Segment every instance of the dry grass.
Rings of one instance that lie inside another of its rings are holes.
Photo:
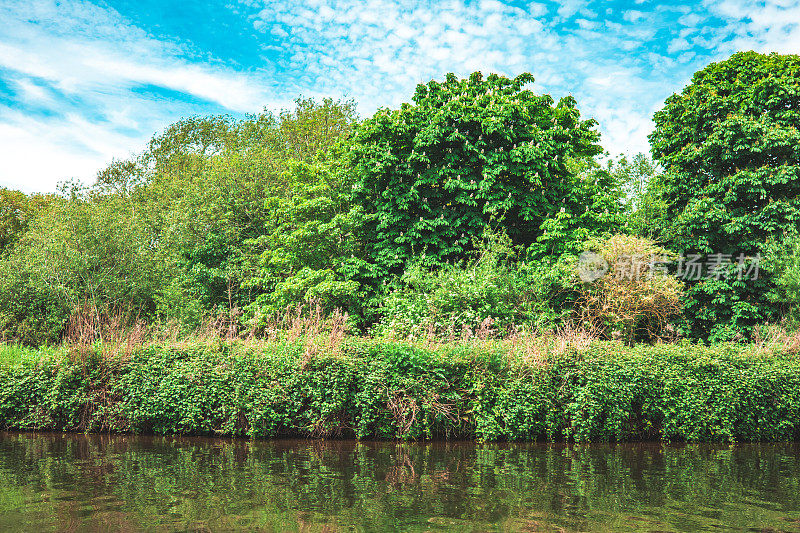
[[[348,314],[337,309],[327,314],[319,302],[312,302],[291,306],[261,322],[261,327],[242,328],[241,312],[236,309],[226,315],[208,318],[200,326],[188,331],[175,322],[146,324],[132,308],[117,308],[103,311],[86,304],[77,307],[68,322],[63,339],[63,346],[70,358],[83,360],[100,354],[104,359],[127,360],[137,349],[147,345],[193,346],[229,343],[245,350],[263,348],[274,343],[296,343],[302,346],[306,363],[317,355],[342,355],[345,340],[352,337]],[[509,361],[527,367],[546,366],[553,358],[564,354],[583,352],[596,342],[607,337],[607,332],[590,320],[569,324],[555,330],[533,331],[514,326],[500,330],[489,317],[476,328],[462,327],[460,334],[436,335],[431,331],[415,340],[405,340],[426,349],[436,349],[449,345],[458,345],[477,352],[493,350],[507,354]],[[754,355],[782,352],[800,355],[800,330],[773,325],[756,327],[749,343]],[[415,418],[418,406],[409,405],[403,398],[392,398],[388,407],[398,417],[398,427],[404,427]],[[337,428],[336,420],[330,420],[330,427]],[[329,429],[318,428],[321,433],[329,434]]]
[[[289,307],[264,322],[261,328],[241,328],[237,311],[224,317],[210,318],[191,331],[182,330],[179,324],[147,324],[129,309],[118,309],[102,312],[85,304],[76,309],[69,321],[64,337],[62,350],[73,360],[85,361],[99,354],[104,360],[125,361],[138,349],[147,345],[169,345],[177,348],[201,345],[216,346],[222,343],[235,346],[237,351],[268,350],[276,344],[292,343],[300,346],[305,356],[301,368],[316,356],[342,355],[346,339],[351,338],[348,315],[338,310],[326,314],[318,302]],[[554,359],[565,354],[581,354],[606,336],[604,331],[593,327],[591,321],[574,323],[555,330],[534,331],[513,327],[500,331],[489,318],[474,330],[464,327],[459,335],[436,336],[431,334],[408,342],[423,349],[447,352],[455,347],[468,353],[498,353],[507,358],[508,362],[521,368],[535,368],[549,365]],[[800,354],[800,331],[777,325],[756,327],[751,339],[738,339],[743,343],[747,342],[745,352],[758,356],[780,353]],[[409,402],[408,397],[387,395],[387,407],[397,420],[399,429],[409,428],[418,417],[422,406]],[[343,430],[335,416],[314,430],[322,436],[339,433]],[[425,409],[448,418],[452,406],[433,400]]]
[[[143,345],[152,333],[152,327],[147,325],[132,308],[119,307],[106,310],[102,310],[85,302],[74,310],[66,326],[63,339],[64,344],[69,347],[70,357],[84,358],[88,355],[94,353],[94,345],[102,346],[102,356],[107,357],[112,355],[129,357],[134,349]]]
[[[69,320],[63,338],[63,343],[73,358],[83,359],[97,353],[98,347],[103,357],[129,358],[135,349],[145,345],[169,345],[177,347],[200,344],[236,343],[243,346],[285,341],[303,343],[307,360],[320,353],[341,354],[341,346],[350,329],[348,314],[337,309],[327,315],[318,301],[312,301],[308,303],[291,306],[263,321],[264,325],[242,328],[242,311],[235,307],[224,315],[208,317],[195,328],[188,331],[177,322],[147,324],[131,308],[117,308],[101,310],[86,303],[76,308]]]
[[[783,351],[788,353],[797,355],[800,351],[800,330],[787,330],[786,328],[776,325],[769,326],[756,326],[753,332],[751,345],[755,354],[759,355],[764,354],[769,354]]]
[[[494,319],[486,318],[474,330],[466,324],[461,327],[461,333],[457,335],[452,331],[437,335],[433,329],[429,328],[421,335],[413,335],[406,338],[389,337],[390,340],[406,342],[430,349],[448,345],[474,346],[482,351],[486,348],[493,347],[514,355],[514,359],[529,365],[539,366],[546,363],[551,357],[574,351],[583,351],[596,341],[602,339],[602,332],[590,322],[583,324],[568,323],[554,330],[532,331],[525,327],[512,325],[501,329],[497,327]]]
[[[503,340],[508,343],[509,352],[515,358],[526,366],[544,366],[553,358],[569,352],[580,352],[586,350],[591,344],[599,339],[599,333],[581,326],[566,325],[557,330],[534,333],[514,333]]]
[[[266,325],[263,329],[263,336],[268,339],[296,341],[303,340],[306,344],[306,355],[310,357],[321,351],[329,353],[340,353],[342,343],[349,330],[349,317],[347,313],[337,309],[326,315],[322,306],[318,301],[314,300],[306,304],[298,304],[294,306],[287,306],[283,312],[268,319]]]
[[[85,304],[74,311],[62,341],[71,357],[83,360],[99,353],[104,359],[127,360],[136,349],[146,345],[170,345],[178,348],[202,345],[234,344],[244,350],[264,348],[273,343],[299,343],[305,355],[305,364],[317,355],[342,355],[344,342],[350,335],[349,316],[338,309],[326,314],[317,301],[285,308],[282,312],[262,321],[262,327],[241,328],[241,314],[236,310],[224,316],[209,318],[192,330],[187,331],[174,322],[165,324],[146,324],[130,309],[117,309],[104,313]],[[545,366],[552,358],[565,353],[584,350],[600,337],[599,333],[585,327],[570,325],[553,331],[531,332],[517,326],[500,331],[491,319],[485,319],[474,331],[467,327],[462,328],[460,335],[437,336],[431,333],[411,342],[423,348],[435,350],[448,345],[457,345],[478,351],[495,350],[505,353],[516,363],[525,366]],[[415,406],[409,405],[401,398],[392,398],[388,407],[397,416],[399,427],[404,427],[415,418]],[[427,408],[442,409],[445,416],[450,406],[435,403]],[[331,433],[330,428],[320,428],[321,435]],[[330,427],[337,428],[336,420],[330,420]],[[795,341],[800,344],[800,335]]]

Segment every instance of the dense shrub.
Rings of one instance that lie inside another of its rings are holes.
[[[126,361],[99,357],[99,352],[78,359],[62,353],[25,352],[4,358],[0,370],[0,426],[9,429],[54,429],[174,434],[239,435],[264,438],[285,435],[393,438],[470,437],[488,440],[572,439],[578,441],[648,439],[707,441],[789,440],[800,438],[800,360],[777,349],[761,353],[747,347],[728,345],[706,348],[686,344],[627,347],[615,342],[597,342],[579,351],[552,352],[535,363],[520,357],[520,344],[476,343],[425,348],[411,344],[348,340],[340,355],[308,355],[300,344],[287,343],[143,348]]]
[[[151,249],[152,235],[143,222],[120,198],[87,195],[53,203],[29,222],[28,229],[16,243],[12,254],[0,260],[0,336],[20,342],[37,345],[58,341],[72,312],[87,303],[100,313],[116,307],[134,308],[145,317],[154,309],[154,293],[169,271],[155,250]]]
[[[579,272],[580,295],[577,308],[582,324],[607,337],[618,335],[628,344],[642,338],[650,340],[664,335],[672,319],[681,313],[683,286],[679,280],[666,272],[667,264],[674,259],[673,254],[649,240],[627,235],[615,235],[604,239],[595,239],[587,243],[587,253],[580,258],[578,269],[602,267],[602,270]],[[599,260],[600,264],[592,265],[591,259]]]
[[[514,253],[508,239],[502,236],[487,233],[478,247],[478,255],[469,261],[445,265],[437,269],[424,266],[421,261],[411,265],[402,276],[398,287],[382,299],[381,318],[374,331],[381,336],[404,338],[460,338],[505,331],[510,326],[518,324],[526,319],[520,296],[524,293],[518,285],[518,275],[513,258]]]

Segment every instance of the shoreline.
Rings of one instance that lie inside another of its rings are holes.
[[[448,440],[387,440],[359,439],[342,437],[332,438],[280,436],[262,439],[239,436],[218,436],[198,435],[115,433],[90,433],[62,430],[0,430],[0,440],[21,438],[42,439],[61,439],[100,444],[130,440],[137,443],[212,446],[225,445],[240,446],[273,447],[283,449],[312,446],[337,451],[352,451],[361,447],[380,449],[405,446],[447,450],[488,448],[499,450],[583,450],[592,451],[615,450],[631,451],[679,450],[698,447],[709,450],[728,450],[733,447],[746,449],[752,447],[797,447],[800,453],[800,440],[784,441],[699,442],[677,441],[609,441],[579,442],[562,440],[558,441],[481,441],[474,439]]]

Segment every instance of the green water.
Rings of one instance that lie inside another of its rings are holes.
[[[228,530],[309,531],[800,531],[800,444],[718,446],[704,445],[666,446],[658,444],[569,446],[559,445],[477,445],[470,443],[409,444],[301,441],[252,442],[239,440],[0,433],[0,530],[58,531],[224,531]]]

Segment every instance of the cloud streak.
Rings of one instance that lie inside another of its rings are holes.
[[[0,73],[15,91],[13,104],[0,106],[0,162],[0,185],[17,187],[26,190],[52,190],[58,180],[73,178],[89,180],[105,164],[139,149],[150,135],[170,122],[188,114],[256,111],[266,103],[276,101],[269,86],[264,85],[247,73],[228,67],[221,62],[197,57],[189,45],[178,41],[157,40],[128,22],[115,11],[85,2],[51,2],[38,0],[33,3],[8,3],[0,7],[0,19],[5,22],[0,34]],[[173,98],[154,98],[148,94],[153,87],[172,93]]]

